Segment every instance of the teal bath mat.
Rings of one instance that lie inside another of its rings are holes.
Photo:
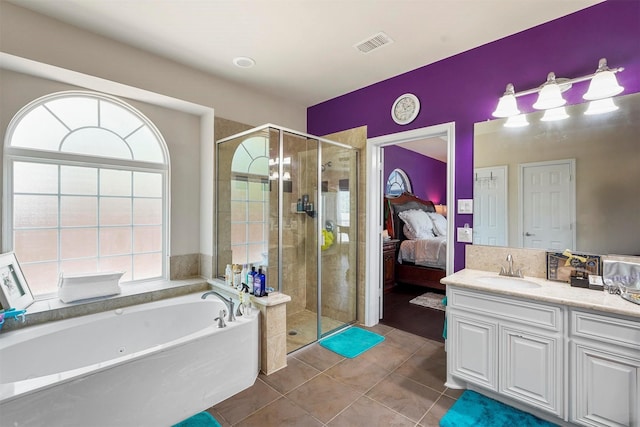
[[[350,327],[344,331],[327,338],[320,341],[320,345],[336,353],[348,358],[354,358],[375,346],[384,340],[384,336],[356,327]]]
[[[222,427],[219,423],[212,415],[207,412],[201,412],[197,414],[172,426],[173,427]]]
[[[473,391],[467,390],[460,397],[440,421],[440,427],[511,427],[515,426],[522,427],[557,427],[556,425],[536,417],[532,415],[482,395]]]

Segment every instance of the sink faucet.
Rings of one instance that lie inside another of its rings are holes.
[[[514,270],[513,265],[513,258],[511,254],[508,254],[506,260],[508,263],[508,271],[503,265],[501,268],[499,275],[503,276],[512,277],[516,277],[521,278],[523,277],[521,269]]]
[[[234,302],[232,298],[227,299],[216,291],[209,291],[204,293],[201,297],[201,299],[205,299],[210,295],[214,295],[216,296],[226,304],[228,308],[228,317],[227,321],[232,322],[236,320],[235,318],[234,311]]]

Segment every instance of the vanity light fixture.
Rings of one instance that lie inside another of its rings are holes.
[[[566,100],[562,97],[560,84],[556,80],[555,73],[551,72],[547,75],[547,79],[540,89],[537,101],[533,104],[533,108],[541,110],[546,110],[562,106],[566,104]],[[565,91],[570,87],[565,87]]]
[[[569,117],[564,106],[560,106],[555,108],[547,109],[540,120],[545,122],[563,120]]]
[[[493,116],[501,118],[514,116],[520,114],[520,112],[517,107],[517,102],[515,96],[515,92],[513,84],[509,83],[506,87],[506,90],[502,97],[499,100],[498,105],[496,109],[493,113]]]
[[[546,82],[539,87],[515,93],[513,84],[509,82],[503,95],[499,100],[497,108],[491,115],[501,118],[516,116],[520,113],[517,103],[516,98],[538,92],[538,99],[532,106],[536,109],[548,110],[560,107],[566,104],[566,100],[562,97],[562,93],[569,89],[576,83],[587,81],[591,82],[588,90],[583,97],[588,100],[599,100],[614,96],[622,92],[624,88],[618,84],[615,74],[625,69],[621,67],[610,69],[607,65],[606,58],[601,58],[595,73],[588,75],[571,79],[563,78],[557,78],[553,72],[548,73]],[[559,110],[554,113],[548,117],[558,117]]]
[[[518,114],[518,115],[508,117],[504,125],[506,127],[514,127],[512,128],[520,127],[524,127],[529,125],[529,123],[526,118],[526,116],[522,114]]]
[[[587,115],[594,115],[606,113],[618,110],[619,107],[615,104],[611,97],[590,101],[587,109],[584,114]]]
[[[588,91],[582,96],[586,100],[596,100],[604,98],[609,98],[622,92],[624,88],[618,84],[617,80],[614,73],[618,70],[612,70],[608,68],[606,58],[601,58],[597,69],[591,80]]]

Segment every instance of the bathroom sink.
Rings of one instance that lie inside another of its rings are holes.
[[[504,288],[517,289],[532,289],[539,288],[542,286],[526,279],[513,277],[497,276],[489,276],[485,277],[481,277],[477,280],[485,284],[496,285]]]

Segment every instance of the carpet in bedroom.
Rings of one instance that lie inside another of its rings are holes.
[[[384,294],[384,303],[383,318],[380,323],[436,341],[443,342],[442,333],[444,325],[445,312],[443,311],[429,309],[410,303],[410,300],[425,293],[429,289],[422,287],[403,284],[395,285],[389,292]]]

